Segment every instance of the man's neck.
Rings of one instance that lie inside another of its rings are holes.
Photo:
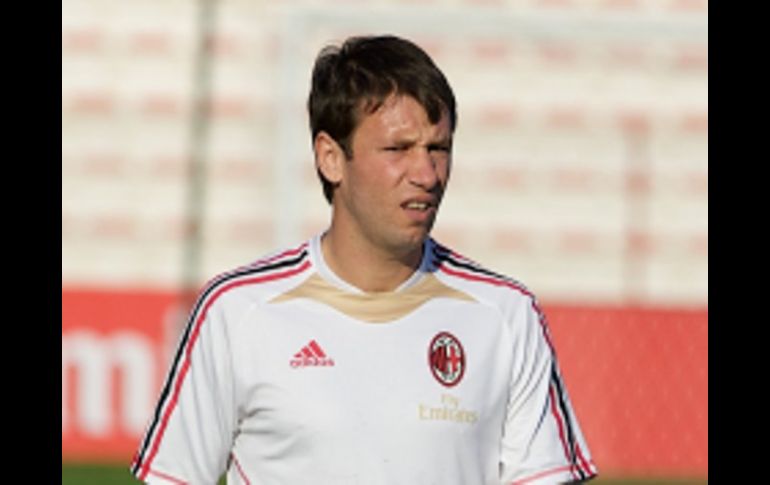
[[[400,255],[380,250],[372,245],[364,245],[359,242],[348,240],[330,231],[323,235],[320,246],[326,265],[340,278],[363,291],[368,293],[393,291],[406,281],[414,273],[421,263],[423,245],[408,253]]]

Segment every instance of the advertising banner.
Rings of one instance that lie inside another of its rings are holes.
[[[708,473],[708,340],[707,309],[660,309],[602,306],[543,305],[565,383],[596,464],[603,476],[625,476],[706,477]],[[191,303],[175,292],[149,291],[62,289],[62,460],[130,462],[151,416]]]

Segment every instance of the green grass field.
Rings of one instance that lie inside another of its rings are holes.
[[[140,483],[130,474],[128,464],[88,464],[62,463],[62,485],[136,485]],[[218,485],[225,485],[226,483],[223,478]]]
[[[129,473],[128,466],[124,464],[112,465],[82,464],[62,464],[62,485],[134,485],[138,483]],[[704,485],[708,481],[704,479],[693,479],[689,480],[679,479],[666,479],[632,478],[622,479],[600,477],[590,483],[600,485]],[[225,481],[221,479],[219,485],[224,485]]]

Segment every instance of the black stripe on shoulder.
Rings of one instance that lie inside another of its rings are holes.
[[[304,261],[308,255],[307,249],[303,249],[300,254],[293,258],[279,260],[261,264],[258,262],[252,265],[241,268],[228,273],[225,273],[214,279],[203,292],[199,300],[204,300],[213,290],[221,285],[221,284],[243,276],[248,276],[261,273],[295,266]]]
[[[141,450],[132,469],[132,473],[137,473],[144,461],[146,452],[161,418],[162,411],[169,397],[179,363],[181,359],[200,310],[207,298],[218,288],[228,282],[238,278],[296,266],[303,262],[308,256],[308,252],[306,248],[297,256],[290,259],[281,260],[262,265],[258,264],[222,275],[206,287],[198,298],[189,317],[181,340],[178,346],[170,368],[150,425],[142,443]]]
[[[524,288],[522,284],[515,280],[509,277],[499,273],[491,271],[475,263],[461,261],[454,256],[448,248],[436,244],[433,249],[435,255],[439,263],[446,262],[455,267],[467,270],[473,273],[479,274],[495,278],[515,285]]]

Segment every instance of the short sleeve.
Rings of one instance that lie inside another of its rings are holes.
[[[544,317],[533,299],[529,298],[513,312],[511,324],[513,331],[513,355],[507,412],[504,426],[501,450],[501,483],[505,485],[520,484],[534,485],[557,484],[588,480],[597,474],[562,380]]]
[[[148,484],[186,483],[199,484],[215,484],[226,468],[235,428],[235,409],[231,355],[225,320],[216,303],[207,308],[204,301],[199,302],[183,335],[146,435],[142,441],[131,469],[135,477]]]

